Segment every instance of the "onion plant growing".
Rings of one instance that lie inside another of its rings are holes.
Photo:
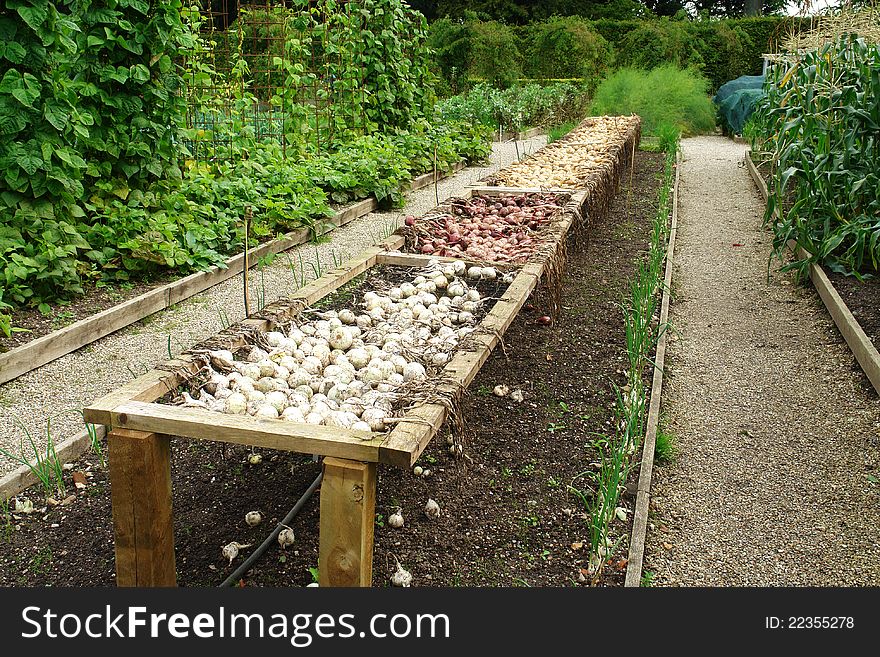
[[[623,387],[616,386],[615,431],[593,442],[600,450],[600,468],[593,478],[595,493],[591,496],[577,490],[589,511],[590,553],[589,574],[593,586],[599,582],[606,563],[615,546],[611,533],[611,525],[615,518],[626,518],[619,506],[619,501],[645,433],[647,413],[647,392],[643,378],[653,364],[653,354],[659,337],[667,327],[658,325],[655,320],[663,284],[663,267],[666,255],[670,224],[675,161],[679,137],[667,132],[661,142],[667,148],[663,183],[660,190],[658,212],[653,222],[648,255],[640,264],[631,285],[629,296],[622,305],[628,363],[627,382]]]

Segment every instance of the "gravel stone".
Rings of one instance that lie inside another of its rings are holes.
[[[224,321],[234,323],[244,318],[242,279],[237,276],[200,293],[167,310],[155,314],[0,386],[0,447],[14,454],[34,454],[24,429],[30,433],[40,451],[45,452],[47,441],[47,423],[51,418],[51,434],[55,444],[83,430],[84,426],[79,410],[169,358],[169,350],[173,356],[222,330]],[[329,241],[319,244],[304,244],[288,251],[290,261],[283,252],[261,270],[251,269],[249,280],[252,304],[256,304],[265,288],[265,302],[269,303],[297,290],[296,279],[301,276],[300,255],[308,280],[314,280],[318,261],[323,270],[334,267],[334,256],[339,262],[353,257],[384,238],[399,226],[405,214],[419,215],[436,206],[434,184],[408,194],[404,208],[390,212],[371,213],[334,230]],[[468,185],[516,160],[518,147],[520,155],[532,153],[547,143],[544,135],[526,141],[494,143],[489,165],[470,167],[438,182],[439,199],[464,194]],[[0,454],[0,477],[19,465]],[[296,277],[291,271],[289,262],[297,268]]]
[[[786,274],[778,273],[778,260],[769,261],[772,235],[762,227],[763,202],[743,165],[746,147],[718,136],[684,139],[673,285],[672,325],[663,403],[664,427],[675,436],[677,451],[673,463],[655,468],[651,522],[660,529],[649,530],[645,570],[655,572],[655,585],[696,586],[839,586],[880,584],[880,489],[867,478],[877,474],[880,403],[811,285],[799,286]]]

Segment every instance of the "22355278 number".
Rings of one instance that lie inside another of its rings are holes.
[[[855,626],[854,618],[847,616],[795,616],[785,617],[767,616],[765,619],[765,629],[853,629]]]

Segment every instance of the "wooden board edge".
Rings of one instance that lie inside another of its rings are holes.
[[[378,462],[380,445],[385,439],[384,435],[377,436],[347,429],[288,422],[284,420],[265,420],[241,416],[232,416],[197,408],[192,409],[146,402],[128,402],[118,406],[111,414],[111,423],[114,429],[122,429],[184,437],[199,440],[210,440],[304,453],[338,457],[367,462]],[[239,426],[242,420],[254,426]],[[276,433],[277,428],[283,428],[285,433]],[[340,438],[344,434],[348,439]]]
[[[648,416],[646,420],[646,434],[643,443],[642,456],[625,577],[624,587],[640,587],[646,544],[651,485],[657,432],[659,424],[666,348],[668,331],[664,329],[658,339],[655,352],[654,367]],[[662,299],[659,326],[668,328],[668,317],[671,294],[675,242],[677,234],[678,195],[680,174],[680,151],[676,161],[676,171],[672,197],[672,213],[664,279],[664,290]]]
[[[822,267],[816,264],[810,264],[810,278],[818,294],[853,355],[876,392],[880,395],[880,353],[850,310],[838,292]],[[807,254],[800,253],[802,258]]]

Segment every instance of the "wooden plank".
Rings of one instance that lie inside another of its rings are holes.
[[[646,422],[646,434],[642,450],[642,456],[635,509],[624,586],[629,587],[640,587],[643,567],[648,521],[650,493],[657,433],[659,422],[666,348],[668,331],[668,318],[673,270],[674,249],[677,232],[677,213],[680,161],[680,154],[676,163],[676,173],[673,188],[669,243],[667,249],[663,292],[659,325],[663,330],[658,339],[656,348],[649,410]]]
[[[176,586],[176,574],[174,551],[170,457],[170,441],[167,436],[116,429],[108,433],[111,494],[115,545],[117,586],[142,587]]]
[[[819,265],[811,264],[810,269],[810,278],[823,302],[860,366],[876,391],[880,395],[880,353],[860,325],[834,287],[824,270]],[[801,253],[800,257],[806,257],[805,253]]]
[[[87,422],[109,426],[111,425],[111,411],[121,404],[130,401],[152,401],[175,389],[183,380],[181,376],[166,370],[154,369],[97,400],[84,409],[84,417]],[[176,360],[181,366],[191,373],[196,372],[196,366],[190,361]]]
[[[376,486],[376,464],[326,457],[323,464],[324,472],[320,496],[319,585],[323,587],[371,587],[374,535]]]
[[[379,447],[385,439],[384,434],[377,434],[338,427],[319,426],[276,419],[258,418],[247,415],[231,415],[202,409],[141,402],[129,402],[119,405],[111,414],[111,423],[114,427],[208,440],[256,446],[272,449],[374,462],[379,460]]]
[[[415,407],[407,412],[406,419],[397,423],[380,447],[379,452],[379,462],[397,467],[408,468],[412,466],[442,426],[445,420],[447,411],[443,404],[424,404]]]
[[[420,175],[412,181],[409,186],[410,191],[414,191],[428,186],[434,183],[435,177],[434,171]],[[454,174],[463,169],[468,165],[463,160],[453,165],[447,172],[437,172],[437,181]]]

